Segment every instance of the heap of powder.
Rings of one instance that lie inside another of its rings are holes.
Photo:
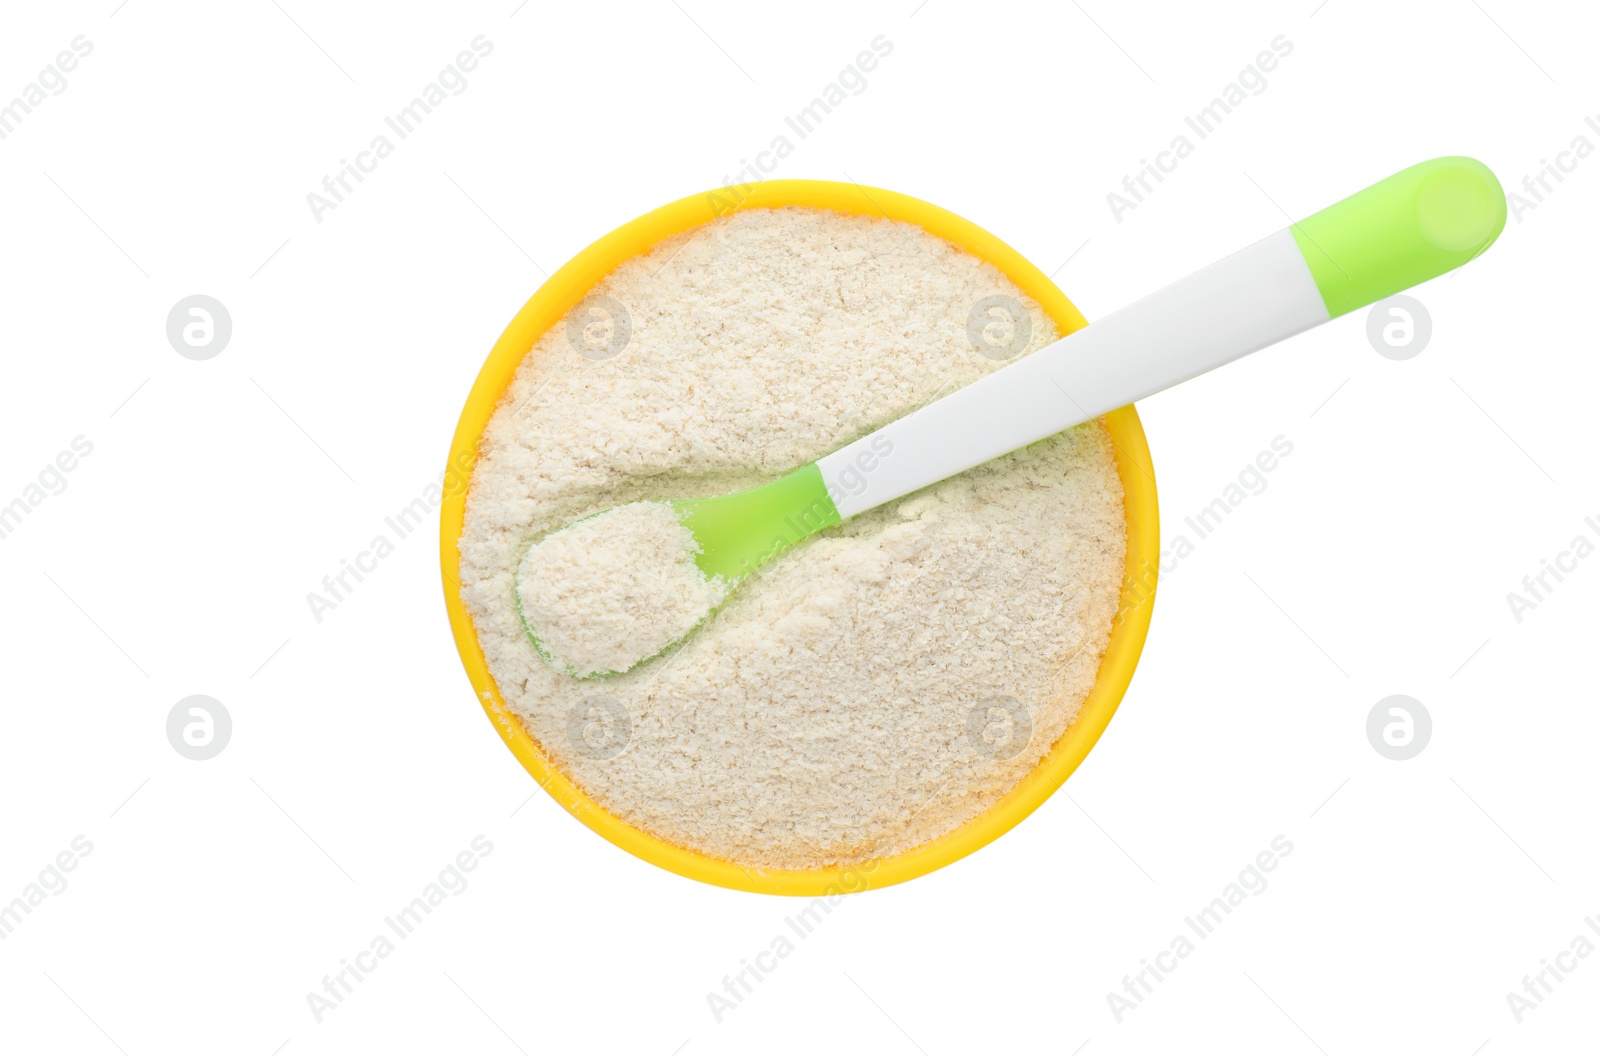
[[[997,269],[917,227],[884,219],[793,208],[745,211],[672,238],[618,267],[568,319],[545,332],[524,359],[481,440],[460,541],[462,594],[500,695],[556,766],[610,813],[671,843],[751,868],[794,869],[857,863],[906,851],[945,834],[993,806],[1040,762],[1074,718],[1094,683],[1116,611],[1127,543],[1122,491],[1106,430],[1093,421],[821,532],[746,580],[715,615],[677,647],[623,675],[578,681],[541,659],[515,612],[517,564],[531,541],[579,518],[628,501],[710,497],[767,482],[1005,364],[978,351],[968,335],[968,316],[984,298],[1009,297],[1026,332],[1025,355],[1057,337],[1049,318]]]
[[[725,598],[728,589],[720,577],[708,578],[694,562],[700,548],[692,532],[680,523],[677,511],[667,502],[634,502],[613,508],[548,535],[531,547],[522,561],[517,586],[523,620],[553,661],[578,678],[625,670],[658,653],[688,632]]]

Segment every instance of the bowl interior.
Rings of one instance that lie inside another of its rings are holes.
[[[858,865],[807,870],[760,870],[713,858],[670,844],[611,815],[556,769],[503,700],[487,666],[471,620],[460,597],[458,544],[465,512],[466,481],[482,434],[518,365],[539,338],[618,265],[668,237],[741,209],[798,206],[889,218],[912,223],[990,262],[1039,304],[1064,335],[1086,325],[1083,317],[1051,280],[1009,246],[977,226],[929,203],[889,191],[830,181],[778,180],[686,197],[641,216],[599,239],[560,269],[523,306],[496,343],[470,391],[449,452],[450,476],[461,485],[447,489],[441,512],[441,559],[446,603],[458,651],[481,704],[504,741],[538,783],[578,819],[611,842],[656,865],[697,880],[746,891],[811,896],[888,886],[930,872],[987,844],[1017,824],[1052,794],[1088,754],[1114,713],[1132,677],[1149,625],[1159,553],[1157,497],[1149,451],[1137,413],[1131,405],[1104,416],[1125,493],[1128,547],[1121,604],[1095,684],[1073,723],[1034,770],[990,809],[942,837],[904,853]]]

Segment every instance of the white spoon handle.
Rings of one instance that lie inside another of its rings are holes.
[[[817,465],[841,518],[855,515],[1179,383],[1465,263],[1495,239],[1504,223],[1505,201],[1497,181],[1483,165],[1465,158],[1442,158],[1409,168],[1299,223],[1267,237],[818,460]]]

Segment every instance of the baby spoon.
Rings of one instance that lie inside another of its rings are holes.
[[[1465,157],[1443,157],[1414,165],[1176,282],[764,486],[720,497],[670,501],[680,524],[692,534],[692,562],[717,588],[705,597],[718,600],[760,566],[819,530],[1128,404],[1461,266],[1484,251],[1503,230],[1507,208],[1501,185],[1487,166]],[[559,572],[540,565],[541,544],[532,546],[518,571],[519,609],[531,641],[545,658],[575,677],[620,673],[665,650],[700,624],[666,626],[624,665],[605,671],[578,670],[545,648],[549,629],[531,625],[521,600],[526,584]],[[660,547],[640,550],[639,560],[662,561]],[[630,581],[642,582],[655,570],[642,567]]]

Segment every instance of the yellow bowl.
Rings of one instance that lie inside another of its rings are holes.
[[[1121,606],[1095,684],[1076,719],[1035,769],[991,808],[950,833],[907,852],[860,865],[809,870],[760,870],[713,858],[670,844],[610,814],[555,767],[500,696],[459,593],[459,539],[463,524],[467,476],[484,430],[520,362],[538,339],[623,261],[644,253],[664,239],[739,209],[797,206],[890,218],[912,223],[993,264],[1039,304],[1064,335],[1085,325],[1085,319],[1050,279],[1005,243],[972,223],[927,202],[893,192],[830,181],[775,180],[740,189],[741,198],[729,189],[686,197],[641,216],[599,239],[562,267],[523,306],[496,343],[469,394],[452,443],[449,465],[455,486],[446,489],[441,518],[441,556],[446,602],[457,647],[480,702],[513,754],[556,801],[605,839],[649,862],[689,878],[745,891],[804,896],[830,895],[903,882],[949,864],[996,839],[1042,804],[1084,759],[1113,715],[1133,675],[1148,629],[1159,551],[1157,496],[1146,437],[1131,405],[1105,416],[1125,494],[1128,548]]]

